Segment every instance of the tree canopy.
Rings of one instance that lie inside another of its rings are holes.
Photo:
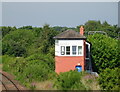
[[[105,35],[99,34],[95,34],[93,35],[89,35],[88,37],[88,41],[91,42],[92,46],[91,50],[92,60],[94,68],[95,71],[100,72],[100,71],[105,69],[108,68],[113,69],[111,68],[119,67],[120,61],[119,59],[120,55],[120,51],[117,49],[119,49],[118,40],[112,38]]]

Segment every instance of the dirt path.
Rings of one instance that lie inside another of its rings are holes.
[[[16,80],[15,81],[15,77],[12,75],[6,72],[2,71],[2,67],[1,69],[2,65],[0,65],[0,91],[5,90],[29,90],[22,85]]]

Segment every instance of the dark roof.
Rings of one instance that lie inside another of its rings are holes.
[[[86,39],[86,37],[80,34],[80,33],[73,30],[69,30],[71,29],[68,30],[63,32],[54,37],[54,39]]]

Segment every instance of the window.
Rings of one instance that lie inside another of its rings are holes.
[[[61,46],[61,55],[67,55],[67,56],[71,55],[75,56],[76,55],[82,55],[82,46]]]
[[[66,55],[70,55],[70,46],[66,46]]]
[[[82,53],[82,46],[78,46],[78,55],[81,55]]]
[[[65,46],[61,46],[61,55],[65,55]]]
[[[75,55],[76,55],[76,46],[72,46],[72,54]]]

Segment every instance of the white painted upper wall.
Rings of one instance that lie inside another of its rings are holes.
[[[84,48],[83,50],[84,47],[83,44],[83,40],[56,40],[55,43],[55,56],[83,56],[84,50],[83,52]],[[70,55],[66,55],[65,53],[65,55],[61,55],[61,46],[65,46],[65,50],[66,50],[66,46],[70,46]],[[72,46],[77,46],[77,51],[76,49],[77,53],[76,55],[72,55]],[[82,46],[82,54],[80,55],[78,55],[78,46]]]

